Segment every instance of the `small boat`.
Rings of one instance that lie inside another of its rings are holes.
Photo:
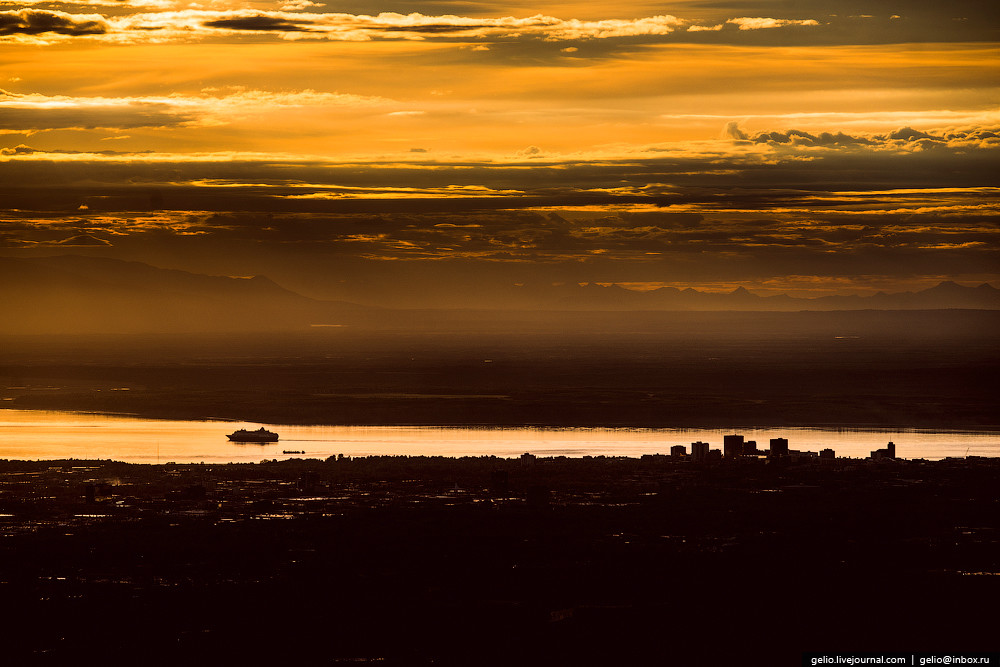
[[[272,442],[276,442],[279,438],[278,434],[267,430],[262,427],[260,429],[251,431],[240,429],[227,436],[231,441],[238,442],[253,442],[257,443]]]
[[[283,450],[283,454],[305,454],[305,450]]]

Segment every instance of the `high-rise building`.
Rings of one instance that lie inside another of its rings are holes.
[[[819,457],[823,459],[835,459],[835,451],[831,448],[824,448],[819,453]]]
[[[744,447],[744,435],[727,435],[723,437],[724,445],[724,454],[725,458],[737,458],[743,455]]]
[[[704,461],[708,459],[710,444],[705,442],[698,441],[692,443],[692,459],[695,461]]]
[[[675,445],[670,448],[670,453],[672,457],[677,458],[683,458],[686,454],[686,447],[683,445]]]
[[[890,441],[886,448],[878,449],[871,452],[870,458],[875,459],[892,459],[896,458],[895,447],[894,443]]]
[[[788,440],[784,438],[774,438],[770,440],[770,445],[769,457],[783,457],[788,456],[789,452],[788,445]]]

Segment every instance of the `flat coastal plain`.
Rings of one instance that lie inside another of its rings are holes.
[[[8,408],[93,411],[179,419],[221,418],[277,424],[636,427],[837,426],[989,429],[997,425],[995,379],[1000,373],[1000,311],[850,311],[827,313],[567,313],[555,320],[537,313],[496,315],[458,311],[414,311],[391,327],[319,327],[281,333],[5,337],[0,349],[0,404]]]

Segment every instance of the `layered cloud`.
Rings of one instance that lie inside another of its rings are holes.
[[[557,0],[548,3],[406,2],[391,0],[379,5],[380,13],[367,13],[365,2],[320,3],[309,0],[208,0],[199,3],[182,0],[25,0],[0,0],[0,26],[0,39],[46,43],[74,38],[117,43],[183,43],[206,40],[291,40],[460,42],[487,46],[494,43],[621,41],[637,44],[654,44],[675,42],[804,45],[829,44],[877,44],[918,42],[995,41],[996,35],[989,3],[967,0],[945,3],[915,3],[899,8],[872,7],[870,13],[845,12],[842,3],[831,0],[811,0],[795,3],[792,13],[787,2],[696,2],[680,0],[671,5],[671,14],[658,13],[662,6],[652,3],[624,3],[597,5]],[[66,14],[75,8],[101,10],[101,14]]]
[[[311,90],[284,92],[249,90],[236,87],[224,90],[206,89],[195,95],[175,94],[160,96],[109,97],[56,96],[37,94],[19,94],[0,90],[0,133],[29,134],[36,131],[59,129],[123,129],[149,127],[172,127],[198,125],[220,125],[235,117],[255,116],[304,108],[370,108],[391,105],[393,101],[382,98],[336,93],[323,93]]]
[[[359,281],[414,284],[417,275],[461,285],[490,274],[500,281],[632,282],[646,284],[751,280],[776,286],[785,278],[842,285],[861,275],[884,284],[923,276],[988,278],[998,272],[999,194],[994,174],[1000,149],[996,30],[985,4],[964,0],[849,13],[835,0],[708,2],[591,4],[559,0],[547,4],[386,1],[374,11],[364,2],[112,0],[0,3],[0,240],[10,254],[68,249],[208,272],[261,273],[329,287]]]
[[[267,182],[274,182],[271,162],[281,163],[280,170],[289,175],[288,188],[334,187],[341,188],[315,194],[316,199],[356,196],[342,186],[368,186],[385,189],[387,193],[420,193],[427,187],[429,196],[451,197],[457,194],[503,196],[530,192],[554,195],[566,188],[579,192],[672,194],[683,184],[705,184],[714,179],[747,185],[768,174],[793,168],[822,188],[826,182],[808,174],[828,175],[842,168],[851,173],[866,164],[853,179],[864,185],[909,182],[929,187],[928,179],[944,183],[949,175],[887,166],[894,161],[915,166],[932,163],[960,179],[988,179],[990,174],[981,172],[978,161],[995,159],[1000,149],[1000,125],[951,127],[922,131],[905,126],[886,133],[863,133],[839,131],[813,132],[796,129],[746,131],[734,120],[725,127],[726,140],[622,146],[569,154],[546,153],[534,146],[506,157],[468,155],[454,159],[412,151],[389,158],[368,157],[359,162],[348,159],[272,153],[273,159],[248,153],[148,154],[140,162],[190,164],[190,171],[197,172],[204,163],[234,164],[253,163]],[[270,93],[259,91],[238,91],[216,96],[209,93],[194,97],[170,97],[155,101],[212,114],[248,106],[260,112],[269,106],[279,110],[307,104],[386,105],[390,101],[345,95]],[[24,145],[9,149],[6,167],[24,169],[32,162],[51,160],[64,153],[42,151]],[[14,96],[20,105],[77,106],[79,99],[38,96]],[[217,184],[252,185],[244,176],[225,176],[227,169],[215,166]],[[153,98],[120,101],[122,106],[155,103]],[[73,151],[75,162],[90,160],[86,152]],[[106,108],[103,100],[87,100],[99,109]],[[126,151],[122,160],[136,159]],[[142,178],[141,163],[135,178]],[[762,178],[761,185],[776,184]],[[341,180],[350,173],[350,184]]]
[[[771,29],[787,26],[818,26],[819,22],[814,19],[797,20],[793,19],[782,19],[759,17],[740,17],[727,20],[726,23],[736,25],[740,31]]]
[[[177,0],[60,0],[56,1],[50,0],[0,0],[0,7],[15,6],[21,9],[26,7],[43,6],[48,13],[54,5],[72,8],[81,7],[91,7],[110,8],[120,11],[127,11],[134,8],[149,9],[168,9],[183,4]]]
[[[143,42],[186,41],[239,35],[274,36],[289,40],[318,39],[341,41],[401,40],[463,42],[547,41],[556,42],[619,39],[636,39],[655,42],[680,30],[699,27],[670,14],[628,19],[611,18],[598,20],[565,19],[539,14],[523,17],[474,17],[451,15],[404,14],[385,12],[375,15],[278,10],[274,11],[244,9],[232,10],[187,9],[129,14],[120,16],[80,15],[41,9],[22,9],[0,12],[0,35],[24,35],[41,36],[50,41],[62,36],[75,37],[89,35],[126,43]],[[726,21],[742,31],[821,25],[816,19],[794,19],[737,17]]]
[[[961,149],[965,148],[1000,149],[1000,126],[954,128],[933,132],[925,132],[906,126],[884,134],[854,135],[841,132],[830,132],[812,133],[795,129],[779,131],[762,131],[747,133],[740,129],[738,122],[727,123],[725,131],[728,136],[739,142],[780,146],[821,147],[853,147],[864,146],[879,150],[898,150],[913,151],[944,148]]]
[[[187,42],[202,40],[246,39],[321,40],[357,42],[374,41],[412,41],[480,44],[505,43],[614,41],[626,44],[663,44],[680,42],[754,44],[878,44],[914,41],[989,41],[991,32],[987,24],[969,19],[948,20],[944,8],[939,18],[920,11],[912,17],[895,15],[844,15],[820,11],[812,16],[749,16],[731,15],[715,22],[699,18],[660,14],[630,18],[579,19],[542,14],[494,16],[386,12],[371,14],[320,11],[322,4],[309,2],[286,3],[277,8],[230,8],[227,3],[190,4],[164,0],[100,1],[80,4],[100,9],[111,8],[106,14],[73,14],[51,9],[17,9],[0,12],[0,37],[45,44],[75,37],[121,44]]]
[[[449,163],[416,155],[408,160],[356,163],[291,157],[173,156],[58,154],[39,152],[24,146],[11,150],[0,166],[0,190],[18,211],[83,212],[90,216],[129,216],[154,210],[176,231],[213,235],[234,233],[228,222],[213,229],[209,212],[261,221],[256,215],[285,216],[289,226],[238,227],[264,241],[310,243],[322,240],[387,252],[386,257],[464,256],[486,258],[551,255],[550,259],[595,255],[651,261],[645,253],[686,252],[699,248],[713,252],[770,253],[790,247],[829,251],[851,247],[996,250],[1000,205],[989,168],[1000,154],[1000,127],[956,128],[927,133],[904,128],[886,134],[812,133],[795,130],[747,132],[730,126],[734,140],[658,146],[612,154],[569,157],[531,156]],[[357,230],[371,227],[365,216],[387,216],[406,221],[401,227],[379,221],[372,239]],[[119,181],[121,164],[129,164],[128,184]],[[144,229],[122,224],[119,231],[126,234]]]
[[[18,253],[71,244],[74,249],[170,265],[210,272],[262,273],[317,296],[404,305],[393,282],[425,286],[406,298],[430,305],[445,303],[432,293],[454,297],[456,280],[470,291],[519,282],[609,282],[647,284],[766,284],[779,289],[788,279],[840,286],[860,279],[885,285],[934,277],[984,281],[1000,279],[1000,193],[988,171],[1000,149],[980,138],[997,131],[985,128],[932,135],[938,145],[933,151],[918,147],[925,138],[898,131],[899,138],[828,132],[839,141],[796,143],[779,139],[806,134],[788,130],[755,133],[761,143],[747,139],[696,146],[659,146],[625,156],[579,159],[532,158],[447,164],[425,158],[404,162],[341,163],[280,156],[173,156],[54,154],[21,149],[0,163],[0,194],[17,212],[0,218],[0,246]],[[482,297],[470,293],[468,305],[483,305]],[[378,283],[384,291],[363,296]]]
[[[58,11],[27,9],[21,9],[14,11],[0,11],[0,37],[22,35],[36,36],[45,34],[75,37],[84,36],[103,35],[112,30],[107,19],[100,14],[74,14]]]

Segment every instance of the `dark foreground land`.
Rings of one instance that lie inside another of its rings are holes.
[[[822,313],[584,313],[495,315],[415,312],[393,329],[320,328],[282,334],[9,337],[0,339],[0,407],[96,411],[179,419],[222,418],[280,424],[634,426],[696,427],[849,425],[875,427],[998,428],[996,377],[1000,376],[1000,311],[853,311]]]
[[[235,465],[134,465],[102,461],[0,462],[0,592],[5,664],[172,664],[601,665],[799,665],[804,651],[996,651],[996,601],[1000,592],[999,460],[736,462],[698,464],[661,457],[512,460],[381,457],[364,459],[294,460]]]

